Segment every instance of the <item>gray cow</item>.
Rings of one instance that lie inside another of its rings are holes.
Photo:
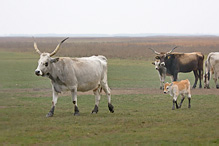
[[[163,90],[164,88],[164,84],[166,76],[170,76],[171,82],[173,81],[173,76],[171,76],[171,75],[167,73],[167,70],[165,66],[163,66],[165,65],[161,63],[159,58],[155,58],[157,59],[153,62],[151,63],[156,66],[155,67],[155,68],[158,72],[159,77],[160,81],[160,89]]]
[[[61,44],[68,38],[66,38],[58,44],[55,50],[51,53],[41,53],[38,48],[36,43],[34,41],[34,47],[36,52],[40,54],[40,58],[38,62],[38,66],[34,73],[38,76],[47,77],[51,80],[53,94],[52,107],[46,117],[52,117],[54,113],[55,108],[58,98],[58,93],[61,93],[63,91],[71,91],[73,104],[74,104],[74,115],[79,115],[79,111],[77,103],[77,91],[81,91],[83,92],[87,91],[92,90],[95,96],[95,106],[91,113],[98,113],[98,107],[100,99],[100,93],[102,88],[107,95],[108,99],[108,107],[110,112],[114,113],[114,108],[111,102],[111,98],[110,89],[107,82],[107,59],[103,56],[96,56],[77,58],[62,57],[56,58],[51,57],[56,54],[59,49]]]

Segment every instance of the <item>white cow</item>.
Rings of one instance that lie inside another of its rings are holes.
[[[37,45],[34,41],[34,47],[36,51],[40,54],[40,58],[38,62],[38,66],[35,72],[36,75],[50,78],[52,85],[53,97],[52,104],[52,108],[46,116],[51,117],[53,116],[55,107],[58,99],[58,93],[60,93],[67,90],[71,91],[73,103],[75,105],[74,110],[74,115],[79,115],[79,111],[77,103],[77,91],[81,91],[83,92],[87,91],[92,90],[95,96],[95,106],[91,113],[98,113],[98,107],[100,99],[100,92],[102,88],[107,95],[108,99],[108,107],[110,112],[114,113],[114,108],[111,102],[111,98],[110,89],[107,82],[107,59],[103,56],[97,56],[77,58],[62,57],[56,58],[51,57],[56,54],[61,45],[67,38],[62,41],[58,45],[55,50],[51,53],[41,53],[37,47]]]
[[[219,52],[213,52],[209,53],[209,54],[206,61],[205,62],[205,68],[204,83],[204,88],[210,88],[209,86],[209,82],[211,78],[211,77],[214,73],[214,77],[213,78],[216,85],[216,88],[219,89],[219,85],[217,81],[218,81],[219,75]]]

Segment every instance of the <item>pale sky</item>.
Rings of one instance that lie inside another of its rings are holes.
[[[219,0],[0,0],[1,5],[0,6],[0,35],[19,34],[30,34],[28,35],[53,33],[56,34],[114,34],[125,33],[129,34],[148,33],[170,33],[193,34],[219,34]]]

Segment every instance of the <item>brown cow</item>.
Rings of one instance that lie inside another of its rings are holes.
[[[154,57],[157,59],[158,57],[160,60],[160,64],[166,67],[167,69],[167,73],[173,76],[173,81],[177,81],[177,77],[179,72],[185,73],[193,71],[194,73],[195,78],[195,82],[193,86],[193,88],[196,88],[197,82],[199,78],[200,83],[199,88],[202,88],[201,82],[203,73],[203,66],[204,56],[201,52],[183,53],[178,53],[176,52],[172,53],[172,51],[178,47],[174,47],[171,51],[165,53],[163,52],[160,53],[155,51],[156,50],[149,48],[158,56]]]

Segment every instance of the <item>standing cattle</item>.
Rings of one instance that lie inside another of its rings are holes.
[[[152,49],[157,56],[154,58],[159,58],[162,66],[163,64],[167,69],[167,73],[173,76],[173,81],[176,81],[179,72],[185,73],[193,71],[195,78],[195,82],[193,86],[193,88],[196,88],[197,82],[199,78],[200,83],[199,88],[202,88],[201,82],[203,73],[203,64],[204,56],[201,52],[183,53],[176,53],[178,52],[171,53],[176,47],[170,51],[166,53],[163,52],[159,53]]]
[[[108,107],[110,112],[114,113],[114,108],[111,102],[110,88],[108,87],[107,78],[107,59],[103,56],[97,56],[77,58],[62,57],[56,58],[51,57],[56,54],[59,49],[61,45],[67,38],[62,41],[58,45],[55,50],[51,53],[41,53],[38,48],[36,43],[34,41],[34,47],[36,52],[40,54],[40,58],[38,62],[38,66],[34,73],[38,76],[47,77],[51,80],[53,94],[52,107],[46,117],[52,117],[54,113],[55,108],[58,98],[58,93],[60,93],[67,90],[71,91],[73,104],[74,104],[74,115],[79,115],[79,110],[77,104],[77,91],[81,91],[83,92],[87,91],[92,90],[95,96],[95,106],[91,113],[98,113],[98,106],[100,99],[100,91],[102,88],[107,95],[108,99]]]
[[[213,78],[216,85],[216,88],[219,89],[219,85],[217,81],[219,77],[219,52],[213,52],[209,54],[206,61],[205,62],[205,68],[204,83],[204,88],[210,88],[209,86],[209,82],[211,78],[211,77],[214,73],[214,77]]]
[[[156,66],[155,67],[155,68],[158,72],[159,77],[160,81],[160,89],[162,90],[163,89],[166,76],[170,76],[171,80],[172,81],[173,81],[172,76],[168,74],[167,74],[166,70],[167,71],[166,67],[160,63],[160,59],[157,58],[154,62],[151,63]]]
[[[173,105],[172,110],[174,110],[175,109],[175,105],[176,103],[176,108],[181,108],[183,101],[184,101],[185,95],[187,95],[189,103],[188,108],[191,108],[191,98],[190,83],[188,79],[185,80],[177,81],[170,83],[166,83],[164,86],[164,92],[165,94],[169,93],[172,97],[173,95]],[[179,107],[177,103],[177,98],[180,94],[182,97],[181,101]]]

